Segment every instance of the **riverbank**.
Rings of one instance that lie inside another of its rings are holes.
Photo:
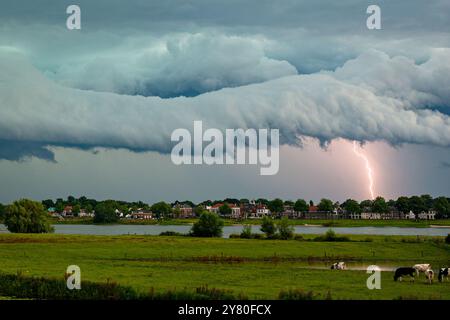
[[[394,227],[417,228],[440,227],[445,227],[450,228],[450,219],[434,220],[363,220],[341,219],[332,220],[312,219],[290,219],[289,222],[291,225],[302,226],[308,226],[312,227],[316,226],[331,227]],[[199,219],[193,218],[187,219],[164,219],[158,220],[154,219],[144,220],[120,219],[116,224],[123,225],[191,225]],[[67,218],[63,220],[56,219],[52,219],[52,224],[94,224],[93,218],[76,218]],[[224,219],[224,225],[228,226],[249,224],[252,225],[260,225],[263,219],[247,219],[243,220],[233,219]]]
[[[78,265],[81,269],[82,280],[98,282],[114,281],[121,285],[130,286],[139,292],[177,290],[192,290],[202,286],[230,290],[236,295],[241,294],[251,299],[277,299],[282,290],[297,289],[312,292],[322,299],[330,294],[333,299],[396,299],[400,297],[410,297],[420,299],[450,299],[450,282],[427,285],[423,277],[414,283],[393,281],[391,271],[382,272],[382,290],[368,290],[366,286],[367,274],[364,269],[369,265],[376,264],[390,270],[399,266],[410,266],[416,263],[431,263],[435,269],[450,262],[450,246],[441,242],[443,238],[418,237],[384,236],[371,236],[371,241],[365,241],[364,236],[349,235],[353,242],[320,242],[287,240],[210,239],[185,237],[141,236],[89,236],[46,234],[37,235],[17,234],[0,234],[0,255],[2,259],[0,271],[9,274],[21,273],[26,276],[39,276],[61,279],[69,265]],[[346,261],[349,266],[357,265],[361,270],[334,271],[329,269],[330,262]]]

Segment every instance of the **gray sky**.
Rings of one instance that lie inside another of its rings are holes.
[[[78,1],[82,14],[82,30],[70,31],[65,28],[66,8],[72,1],[17,1],[0,4],[0,155],[0,201],[7,202],[24,196],[38,199],[85,195],[90,197],[148,201],[184,199],[198,200],[228,197],[271,197],[318,199],[325,196],[341,201],[349,197],[368,198],[365,165],[352,152],[350,140],[367,141],[364,149],[374,169],[376,193],[388,197],[410,194],[448,195],[450,176],[448,165],[450,153],[450,38],[448,28],[450,18],[448,1],[378,1],[382,11],[382,30],[368,30],[365,25],[367,1],[174,1]],[[177,127],[191,128],[193,120],[203,120],[207,126],[217,128],[279,128],[281,136],[280,172],[274,177],[261,177],[256,166],[210,167],[173,166],[167,153],[171,151],[170,133]],[[331,144],[326,150],[318,147],[318,141]]]

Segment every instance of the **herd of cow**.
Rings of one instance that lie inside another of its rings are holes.
[[[419,278],[420,272],[424,273],[427,280],[431,285],[434,279],[434,272],[431,268],[431,264],[417,264],[412,267],[400,267],[395,270],[394,277],[395,282],[399,280],[402,281],[402,276],[410,276],[412,281],[414,281],[416,276]],[[449,276],[449,267],[439,269],[438,278],[439,282],[443,282],[445,278],[448,282]],[[346,266],[345,262],[336,262],[331,265],[331,269],[338,270],[345,270]]]
[[[420,272],[424,273],[426,278],[431,285],[434,279],[434,272],[431,268],[431,264],[417,264],[412,267],[400,267],[395,270],[394,279],[395,281],[399,280],[401,281],[403,276],[410,276],[412,281],[415,281],[415,276],[419,277]],[[444,278],[448,280],[449,272],[449,268],[448,267],[444,268],[440,268],[439,271],[438,278],[439,282],[443,282]]]

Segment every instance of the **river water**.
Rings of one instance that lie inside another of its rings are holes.
[[[59,224],[54,225],[56,234],[69,234],[92,235],[157,235],[165,231],[172,231],[182,233],[188,233],[191,228],[191,225],[70,225]],[[334,227],[332,228],[337,234],[380,235],[410,235],[433,236],[445,236],[450,233],[450,228],[418,228],[396,227]],[[300,234],[324,234],[330,227],[313,226],[295,226],[295,233]],[[242,230],[242,225],[235,225],[233,226],[225,226],[223,229],[223,237],[228,238],[231,233],[239,234]],[[259,226],[255,224],[252,228],[252,232],[256,233],[260,233]],[[0,223],[0,233],[8,233],[6,227]]]

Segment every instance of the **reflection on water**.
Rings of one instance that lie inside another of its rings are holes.
[[[65,225],[60,224],[54,225],[56,234],[61,234],[103,235],[157,235],[165,231],[172,231],[182,233],[187,233],[191,230],[191,225]],[[372,235],[410,235],[433,236],[445,236],[450,233],[450,228],[416,228],[394,227],[333,227],[332,229],[339,234]],[[330,227],[310,226],[295,226],[295,233],[300,234],[324,234]],[[242,225],[235,225],[233,226],[225,226],[223,229],[223,237],[228,238],[230,234],[239,234],[242,230]],[[255,224],[252,228],[252,232],[256,233],[260,233],[259,226]],[[4,225],[0,223],[0,233],[8,232]]]

